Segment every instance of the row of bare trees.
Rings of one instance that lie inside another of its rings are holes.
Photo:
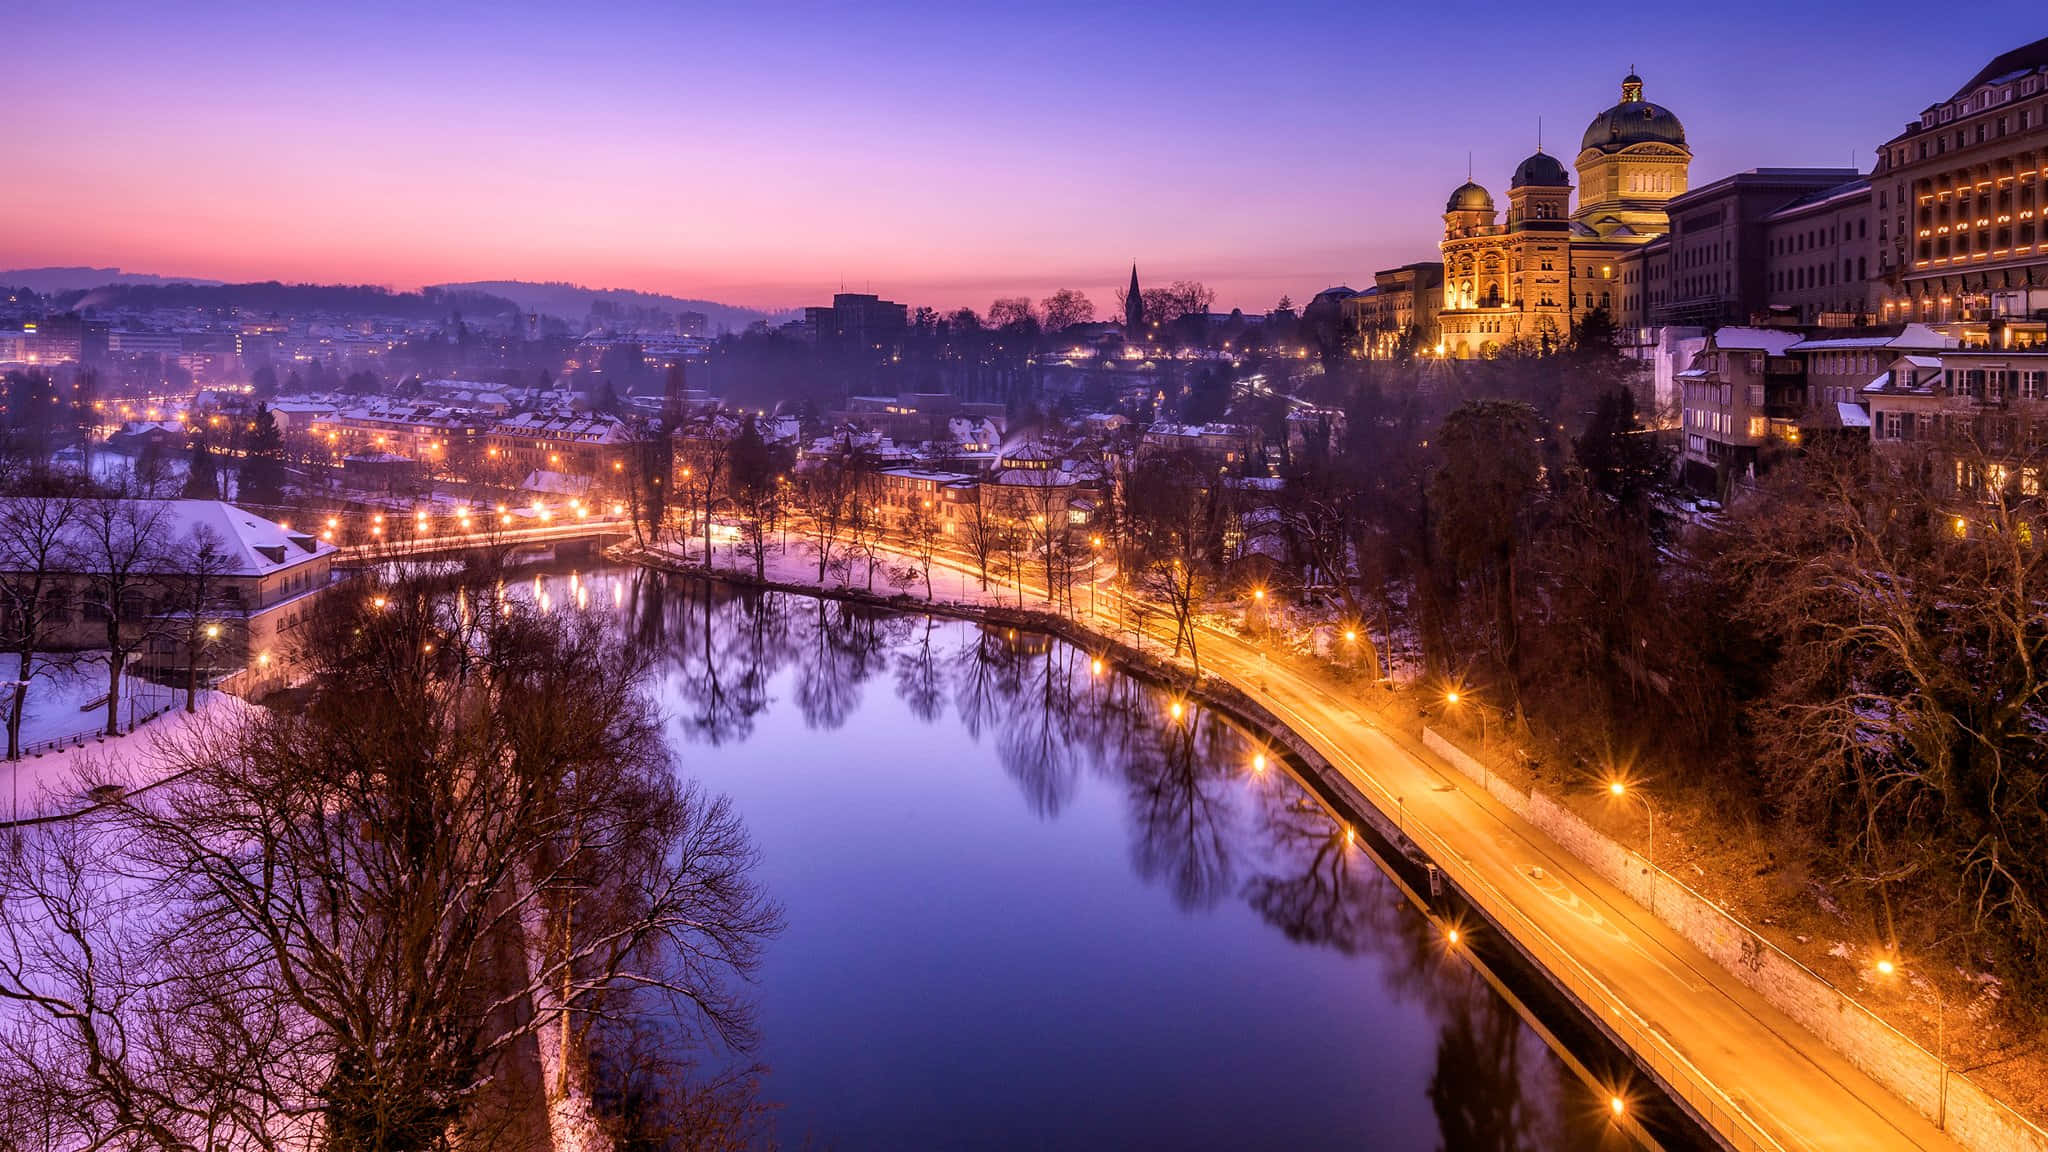
[[[117,733],[128,672],[136,658],[161,639],[180,646],[184,654],[186,708],[194,707],[199,659],[233,611],[222,595],[239,563],[224,537],[205,524],[186,526],[174,514],[175,505],[165,501],[88,494],[0,496],[0,638],[13,672],[6,717],[9,759],[19,755],[28,693],[36,679],[80,658],[103,665],[105,672],[104,733]],[[65,653],[81,639],[93,645],[80,653]]]
[[[406,576],[390,587],[331,597],[309,625],[297,660],[310,679],[293,706],[205,724],[164,748],[166,782],[145,789],[116,773],[96,784],[133,791],[76,819],[9,832],[0,859],[0,1146],[175,1149],[581,1147],[694,1124],[692,1108],[723,1125],[749,1113],[665,1074],[692,1061],[680,1038],[704,1033],[743,1047],[753,1034],[742,985],[779,917],[753,880],[754,852],[735,812],[678,776],[644,687],[646,660],[596,628],[508,605],[493,585]]]

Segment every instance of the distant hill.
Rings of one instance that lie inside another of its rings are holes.
[[[58,293],[55,297],[56,306],[67,309],[146,310],[169,308],[238,308],[252,312],[289,315],[322,314],[393,317],[424,321],[445,321],[458,313],[469,320],[500,319],[508,322],[522,310],[510,300],[484,293],[453,289],[426,288],[419,292],[395,292],[380,286],[289,284],[271,281],[240,284],[193,284],[182,282],[110,284]]]
[[[221,285],[222,281],[193,277],[164,276],[146,273],[127,273],[118,268],[98,268],[75,266],[8,270],[0,273],[0,285],[25,288],[40,294],[55,294],[110,285],[153,285],[181,283],[205,286]]]
[[[441,284],[433,287],[451,291],[477,292],[512,300],[524,311],[552,315],[575,326],[583,323],[591,312],[592,304],[601,300],[628,307],[657,309],[672,312],[692,311],[705,313],[711,334],[724,330],[741,331],[756,320],[779,322],[793,313],[774,313],[704,300],[683,298],[631,290],[594,289],[565,282],[538,283],[513,280]]]

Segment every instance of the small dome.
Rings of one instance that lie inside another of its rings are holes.
[[[1571,182],[1565,168],[1557,159],[1539,151],[1526,159],[1515,170],[1510,188],[1535,187],[1569,187]]]
[[[1445,211],[1449,213],[1472,211],[1491,213],[1495,211],[1494,203],[1490,195],[1483,187],[1468,181],[1455,190],[1448,199]]]

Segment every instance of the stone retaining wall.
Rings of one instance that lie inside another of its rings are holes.
[[[1934,1121],[1941,1117],[1942,1067],[1938,1057],[1861,1006],[1841,990],[1733,917],[1725,910],[1591,826],[1562,803],[1539,789],[1523,794],[1430,727],[1423,728],[1424,744],[1451,766],[1513,810],[1760,995],[1881,1084]],[[1947,1076],[1946,1129],[1960,1144],[1974,1152],[2048,1152],[2048,1134],[1953,1070]]]

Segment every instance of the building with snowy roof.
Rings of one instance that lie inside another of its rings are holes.
[[[293,636],[321,593],[333,584],[336,545],[310,531],[265,518],[228,502],[207,500],[118,500],[0,497],[0,514],[25,514],[30,500],[43,505],[38,514],[64,517],[61,545],[44,568],[52,582],[45,594],[40,650],[71,651],[108,647],[108,628],[117,627],[128,642],[140,642],[140,668],[161,672],[182,667],[195,657],[185,647],[196,609],[201,627],[213,628],[197,657],[203,668],[247,667],[255,683],[284,673]],[[105,539],[130,542],[145,557],[118,603],[109,603]],[[35,555],[6,533],[0,533],[0,570],[17,575],[36,569]],[[9,609],[0,602],[0,620]]]

